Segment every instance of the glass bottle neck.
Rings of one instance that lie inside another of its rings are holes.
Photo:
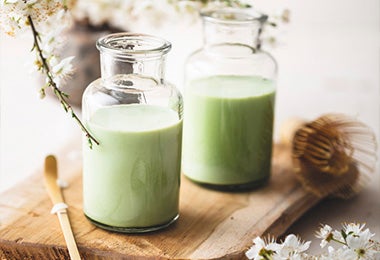
[[[111,34],[98,40],[97,45],[101,55],[101,77],[106,86],[119,87],[125,87],[129,88],[133,85],[141,83],[147,87],[152,84],[159,84],[164,82],[165,64],[166,55],[171,48],[171,44],[165,40],[152,36],[142,34],[124,33]],[[139,88],[142,86],[134,86]],[[148,84],[144,83],[151,82]]]
[[[157,56],[157,57],[146,59],[138,57],[115,57],[114,55],[104,52],[101,55],[101,78],[106,82],[113,79],[119,75],[130,75],[139,76],[152,79],[159,83],[163,83],[165,74],[165,65],[166,55]]]
[[[258,49],[260,48],[259,36],[261,33],[263,23],[267,18],[267,16],[256,13],[252,14],[244,12],[240,10],[232,9],[227,9],[225,10],[210,11],[208,12],[202,13],[203,23],[203,35],[204,45],[206,46],[222,44],[237,44],[246,45]]]

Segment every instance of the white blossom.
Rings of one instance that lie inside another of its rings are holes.
[[[328,254],[326,255],[322,255],[319,260],[355,260],[357,259],[357,255],[351,250],[346,247],[342,247],[336,250],[336,249],[331,246],[329,246],[328,249]]]
[[[0,30],[11,36],[15,36],[17,34],[23,29],[25,28],[26,21],[25,8],[25,3],[19,0],[15,1],[0,0]]]
[[[62,60],[57,64],[51,68],[51,71],[54,76],[54,80],[58,87],[62,85],[68,77],[70,77],[74,71],[72,63],[71,63],[74,58],[74,56],[70,56]]]
[[[348,235],[352,234],[353,235],[360,235],[362,231],[365,226],[365,224],[355,223],[351,223],[347,224],[344,224],[343,227],[344,232]]]
[[[275,252],[276,251],[280,249],[280,245],[276,243],[273,239],[268,239],[268,241],[267,242],[260,238],[261,237],[256,237],[253,241],[253,245],[246,253],[247,258],[249,259],[258,260],[263,259],[263,254],[267,255],[265,256],[270,256],[274,254]]]
[[[325,225],[320,228],[320,230],[316,233],[316,237],[321,238],[322,240],[320,244],[321,248],[324,248],[333,237],[332,229],[329,225]]]
[[[0,31],[3,31],[9,35],[14,36],[23,31],[29,26],[29,22],[28,17],[34,20],[33,21],[37,27],[45,23],[48,19],[56,14],[65,8],[64,0],[30,0],[26,1],[20,0],[0,0]]]
[[[302,242],[298,237],[293,234],[289,234],[285,239],[285,240],[277,253],[281,259],[290,259],[294,260],[299,259],[303,259],[303,252],[305,252],[309,247],[311,242],[310,241],[306,242]]]
[[[68,0],[5,0],[0,0],[0,30],[12,36],[15,36],[31,28],[31,20],[34,26],[37,42],[39,49],[34,45],[35,55],[34,66],[36,70],[45,73],[50,70],[56,84],[59,85],[72,74],[73,68],[71,64],[73,57],[60,60],[59,49],[63,44],[62,32],[70,25],[71,18],[66,9],[65,5]],[[43,98],[46,86],[42,86],[40,93]]]
[[[108,24],[114,27],[116,22],[120,29],[126,29],[131,21],[135,19],[131,14],[135,4],[140,1],[136,0],[130,0],[126,1],[120,0],[78,0],[75,5],[71,11],[73,15],[76,20],[88,20],[90,24],[96,26],[100,26],[104,24]]]
[[[182,23],[186,24],[199,18],[199,11],[203,8],[216,8],[224,7],[228,5],[241,6],[240,1],[222,1],[216,0],[202,1],[166,0],[77,0],[76,4],[72,10],[72,12],[76,20],[88,20],[91,25],[100,26],[104,24],[123,30],[130,30],[137,27],[148,26],[152,26],[157,27],[165,25],[171,25],[174,23]]]
[[[370,259],[375,255],[376,251],[373,247],[374,246],[372,242],[371,243],[371,238],[375,235],[369,231],[369,229],[364,230],[363,232],[361,228],[360,230],[354,230],[359,232],[357,233],[349,234],[346,239],[347,245],[348,247],[356,252],[357,256],[363,259]],[[353,232],[355,231],[351,231],[349,232]]]

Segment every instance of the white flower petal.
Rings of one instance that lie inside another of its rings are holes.
[[[332,229],[329,225],[325,225],[321,227],[319,231],[316,232],[316,237],[322,239],[320,244],[321,248],[324,248],[332,238],[333,236]]]
[[[323,248],[329,243],[327,241],[323,239],[322,241],[321,239],[320,246],[322,248]]]
[[[311,241],[308,241],[304,243],[300,242],[299,243],[298,248],[298,252],[303,252],[305,251],[310,247]]]
[[[65,74],[73,69],[72,68],[71,62],[74,58],[74,56],[70,56],[62,60],[52,68],[52,72],[58,76],[62,74]]]
[[[258,252],[256,247],[252,246],[245,254],[248,259],[254,259],[258,256]]]
[[[338,250],[334,249],[333,247],[329,246],[328,249],[328,253],[327,255],[325,254],[320,257],[321,260],[356,260],[357,258],[357,256],[355,252],[346,247],[339,248]]]
[[[17,1],[21,2],[23,0],[7,0],[3,2],[6,4],[13,4],[19,2]]]

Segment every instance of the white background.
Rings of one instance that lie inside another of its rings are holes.
[[[281,124],[284,120],[294,116],[313,119],[326,112],[342,112],[354,116],[371,127],[379,140],[380,60],[380,4],[378,0],[310,0],[286,1],[263,0],[255,2],[258,9],[268,13],[285,8],[291,9],[291,22],[279,37],[281,44],[271,51],[279,63],[279,79],[277,96],[275,129],[277,135]],[[4,190],[29,175],[42,164],[44,156],[48,153],[54,153],[74,135],[81,133],[54,100],[48,99],[41,101],[38,97],[38,86],[35,75],[29,74],[30,67],[24,64],[31,60],[29,52],[32,45],[30,37],[11,39],[1,35],[0,40],[1,129],[1,157],[0,190]],[[366,190],[353,200],[346,201],[334,200],[326,201],[317,206],[300,219],[289,231],[300,235],[303,239],[314,240],[312,251],[318,251],[318,242],[314,238],[314,232],[321,223],[327,223],[338,229],[341,222],[359,221],[367,223],[371,230],[377,233],[376,238],[380,241],[380,186],[379,167],[377,167],[374,180]],[[182,65],[185,57],[201,43],[201,33],[199,24],[188,28],[173,26],[158,30],[154,28],[139,28],[139,31],[160,35],[173,42],[173,51],[169,53],[167,78],[182,89]]]

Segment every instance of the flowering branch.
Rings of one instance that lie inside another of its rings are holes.
[[[303,242],[293,234],[288,235],[282,243],[276,243],[273,237],[265,240],[257,236],[253,241],[253,245],[246,253],[247,259],[260,260],[278,260],[282,259],[291,260],[344,260],[375,259],[379,259],[380,255],[380,243],[372,239],[375,234],[371,233],[369,229],[364,229],[365,226],[357,223],[351,223],[349,224],[344,224],[343,229],[339,231],[335,230],[333,231],[331,227],[327,225],[322,225],[319,231],[316,232],[316,236],[321,239],[320,247],[323,248],[329,243],[333,241],[341,246],[337,249],[331,246],[328,247],[328,251],[327,253],[315,256],[306,254],[306,250],[309,248],[311,241]]]
[[[42,49],[41,49],[39,41],[40,41],[39,34],[35,27],[32,17],[30,15],[27,17],[33,34],[34,44],[33,49],[36,49],[38,55],[41,63],[41,68],[46,75],[48,81],[47,85],[52,88],[54,93],[62,105],[65,111],[68,113],[70,112],[72,117],[78,124],[87,137],[90,148],[92,148],[92,144],[93,142],[99,145],[99,143],[91,134],[84,125],[76,114],[71,106],[67,101],[68,95],[60,90],[57,86],[56,82],[54,81],[53,76],[51,72],[51,69],[46,58],[44,57]],[[44,88],[42,88],[41,91],[44,92]]]

